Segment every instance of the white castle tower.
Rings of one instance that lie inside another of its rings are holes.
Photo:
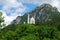
[[[28,18],[27,22],[29,25],[30,20],[29,22],[29,15],[28,13]]]
[[[27,20],[28,24],[35,24],[35,18],[33,17],[30,18],[29,16],[30,16],[28,13],[28,22]]]
[[[30,24],[35,24],[35,18],[33,17],[31,17],[30,22]]]

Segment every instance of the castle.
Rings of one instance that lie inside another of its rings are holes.
[[[30,24],[35,24],[35,18],[33,17],[34,16],[30,17],[29,13],[28,16],[27,23]]]

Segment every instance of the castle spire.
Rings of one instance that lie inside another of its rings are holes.
[[[28,15],[28,19],[27,23],[29,24],[29,13]]]

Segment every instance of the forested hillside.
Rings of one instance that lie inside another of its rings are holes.
[[[15,25],[13,24],[11,25],[10,25],[5,28],[1,30],[0,31],[0,40],[60,40],[60,31],[59,27],[58,29],[59,25],[58,26],[54,26],[53,24],[53,26],[49,25],[38,25],[40,26],[26,24],[19,25]]]

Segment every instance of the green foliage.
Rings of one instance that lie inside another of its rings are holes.
[[[0,12],[0,18],[2,16],[2,12]]]
[[[28,34],[28,35],[21,38],[20,40],[38,40],[40,39],[33,34]]]
[[[50,40],[50,38],[45,38],[42,40]]]
[[[0,27],[2,27],[1,23],[4,22],[4,18],[2,16],[2,12],[0,12]]]
[[[35,20],[35,25],[42,25],[42,22],[38,19]]]
[[[2,16],[2,12],[0,12],[0,23],[4,21]]]
[[[37,26],[28,24],[17,25],[11,24],[13,25],[7,25],[9,26],[5,28],[0,30],[0,39],[3,40],[60,40],[60,32],[57,28],[56,26],[47,25],[43,25],[39,26],[41,25]]]

